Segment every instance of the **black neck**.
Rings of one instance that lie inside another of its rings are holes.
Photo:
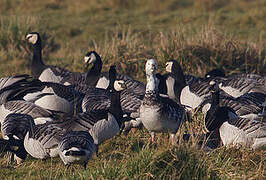
[[[117,90],[112,89],[110,92],[111,105],[110,106],[110,112],[113,114],[116,119],[119,126],[120,128],[122,124],[123,114],[123,113],[120,101],[120,92],[116,91]]]
[[[45,67],[44,63],[42,61],[42,49],[41,44],[40,42],[33,45],[33,56],[31,65],[31,69],[33,78],[38,78],[44,69]]]
[[[227,108],[221,107],[219,107],[219,90],[217,89],[216,91],[212,93],[212,99],[211,106],[207,113],[205,118],[205,122],[206,128],[210,131],[212,131],[219,127],[226,121],[228,117],[228,113]]]
[[[101,73],[102,66],[102,62],[101,60],[97,60],[90,70],[87,72],[86,79],[86,83],[87,85],[96,86],[97,83]]]

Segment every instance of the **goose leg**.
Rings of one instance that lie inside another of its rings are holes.
[[[151,139],[153,145],[155,142],[155,133],[153,132],[151,132]]]
[[[84,168],[84,170],[86,170],[87,162],[84,162],[83,166]]]
[[[170,136],[169,140],[172,145],[176,144],[175,143],[175,134],[171,133]]]
[[[66,165],[66,170],[68,170],[70,166],[70,164],[66,164],[65,167]]]
[[[96,157],[98,157],[98,148],[99,150],[98,146],[100,145],[96,144],[95,143],[95,147]]]

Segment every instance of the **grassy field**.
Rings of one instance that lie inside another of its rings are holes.
[[[266,21],[266,0],[169,0],[165,1],[159,0],[89,0],[49,0],[45,1],[37,0],[0,0],[0,67],[1,77],[21,73],[30,73],[29,66],[32,54],[31,49],[25,40],[25,34],[34,31],[40,32],[43,42],[43,59],[46,64],[59,65],[73,71],[84,71],[83,57],[87,51],[96,50],[101,56],[104,63],[104,71],[108,68],[110,64],[117,64],[119,72],[128,74],[139,80],[143,81],[145,76],[143,67],[147,58],[156,58],[159,63],[159,70],[163,71],[165,62],[171,58],[177,59],[186,73],[203,76],[206,71],[216,67],[223,68],[227,74],[243,72],[251,73],[266,74]],[[212,152],[206,153],[196,148],[197,138],[187,143],[180,142],[174,147],[168,145],[166,134],[159,135],[157,139],[157,146],[152,148],[149,144],[149,134],[144,130],[138,130],[126,136],[118,136],[101,145],[99,157],[95,157],[88,163],[88,170],[84,170],[79,166],[75,165],[67,172],[59,159],[49,159],[45,162],[28,158],[25,163],[19,166],[7,165],[4,158],[0,158],[0,179],[41,179],[52,179],[56,178],[71,179],[202,179],[266,179],[265,165],[266,159],[266,153],[264,149],[254,151],[246,149],[227,148],[222,147]],[[186,132],[203,132],[201,115],[197,114],[193,118],[193,123],[183,125],[179,133]]]

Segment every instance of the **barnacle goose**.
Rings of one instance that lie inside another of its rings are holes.
[[[140,109],[140,117],[141,121],[145,128],[151,132],[152,142],[154,141],[155,132],[170,132],[171,136],[170,137],[173,144],[174,141],[174,137],[183,119],[184,109],[175,102],[167,97],[163,97],[159,95],[158,90],[158,86],[159,82],[155,75],[156,69],[157,68],[155,59],[149,59],[146,63],[146,74],[147,80],[145,96],[142,102]]]
[[[42,82],[36,79],[26,82],[18,83],[14,84],[6,87],[0,90],[2,104],[4,101],[17,100],[24,100],[35,103],[37,105],[43,108],[53,111],[61,112],[65,113],[70,114],[81,111],[81,104],[84,94],[77,91],[75,89],[73,86],[66,86],[58,83],[48,82]]]
[[[58,145],[59,147],[59,155],[66,167],[69,168],[70,164],[75,163],[82,163],[85,170],[88,161],[92,156],[95,150],[95,146],[94,141],[92,137],[88,132],[84,131],[69,131],[63,135]]]
[[[54,126],[53,123],[48,122],[44,124],[35,125],[34,122],[31,122],[31,126],[30,130],[26,133],[24,140],[24,147],[28,154],[35,158],[44,160],[45,159],[49,157],[54,157],[58,156],[59,151],[58,147],[58,143],[59,143],[66,130],[57,126]]]
[[[90,51],[85,55],[84,59],[85,65],[86,63],[86,68],[88,68],[88,66],[92,64],[91,68],[85,73],[74,72],[70,73],[62,74],[63,79],[59,82],[62,84],[67,85],[73,85],[77,91],[85,92],[88,87],[95,87],[100,77],[101,73],[102,65],[102,61],[100,56],[94,51]]]
[[[266,96],[265,94],[259,93],[247,93],[237,98],[228,95],[222,91],[221,90],[219,97],[219,101],[221,106],[226,106],[231,108],[235,112],[237,116],[245,118],[250,118],[255,119],[259,117],[259,114],[261,114],[263,110],[263,104],[265,100]],[[203,113],[206,114],[206,113],[209,109],[211,105],[212,98],[211,96],[206,98],[205,99],[201,105]],[[210,81],[210,84],[218,84],[214,81]]]
[[[109,109],[97,109],[80,113],[72,117],[70,117],[58,122],[54,121],[54,124],[59,127],[67,130],[78,131],[89,131],[94,140],[96,147],[96,152],[97,154],[98,145],[104,141],[111,138],[120,132],[124,120],[123,116],[123,112],[121,108],[120,99],[120,93],[125,87],[124,83],[121,83],[121,81],[115,81],[116,75],[116,71],[115,66],[111,66],[109,71],[110,83],[110,99],[111,103]]]
[[[11,146],[16,146],[19,148],[16,150],[11,151],[15,153],[15,159],[19,165],[21,163],[26,159],[27,153],[25,149],[23,144],[24,138],[26,134],[30,129],[33,122],[33,118],[31,116],[24,114],[20,114],[12,113],[7,116],[3,121],[1,125],[1,133],[3,138],[9,141]]]
[[[43,63],[42,58],[42,47],[41,38],[38,32],[32,32],[26,35],[26,40],[33,45],[33,56],[31,64],[31,74],[33,78],[38,79],[44,82],[54,82],[59,83],[64,80],[63,79],[64,77],[68,77],[73,76],[73,79],[78,79],[82,77],[80,76],[86,76],[86,74],[77,73],[73,73],[65,69],[55,66],[48,66]]]
[[[186,85],[186,84],[183,72],[179,64],[175,60],[171,60],[166,63],[166,70],[168,73],[164,75],[166,80],[167,94],[170,99],[172,99],[178,103],[180,103],[180,95],[182,90]]]
[[[236,146],[240,145],[248,147],[255,149],[260,147],[266,144],[266,123],[264,122],[246,118],[240,118],[235,115],[233,110],[229,107],[224,106],[220,107],[219,104],[219,89],[217,84],[213,84],[212,101],[211,106],[206,115],[204,122],[206,127],[208,131],[212,131],[218,128],[220,133],[220,137],[222,141],[225,146],[231,145]]]
[[[135,80],[129,76],[128,76],[124,74],[117,74],[116,79],[123,80],[125,82],[127,89],[126,91],[130,91],[134,93],[137,96],[142,99],[144,97],[145,91],[145,86],[142,82]],[[98,82],[97,83],[96,87],[106,89],[109,85],[109,77],[108,73],[104,72],[105,73],[102,73],[100,78]]]

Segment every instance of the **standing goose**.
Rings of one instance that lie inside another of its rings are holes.
[[[146,73],[147,79],[146,92],[140,108],[140,117],[141,121],[146,129],[148,129],[151,133],[152,138],[152,142],[154,142],[154,132],[168,132],[172,135],[170,137],[173,144],[174,140],[174,137],[183,119],[184,109],[172,100],[166,97],[159,96],[158,90],[158,86],[159,82],[155,75],[156,69],[156,60],[151,59],[146,62]]]
[[[30,129],[33,122],[33,118],[31,116],[24,114],[19,114],[11,113],[13,114],[9,114],[3,121],[1,125],[1,133],[4,139],[10,141],[10,144],[19,148],[15,151],[13,151],[15,154],[15,159],[17,162],[17,164],[19,164],[23,162],[25,160],[27,153],[25,149],[23,144],[24,138],[26,134]],[[13,142],[16,142],[14,145]]]
[[[230,108],[225,106],[221,107],[219,105],[219,90],[218,85],[214,84],[213,87],[212,97],[212,101],[211,106],[207,113],[205,117],[205,126],[208,131],[212,131],[218,128],[219,129],[220,137],[222,141],[225,146],[232,145],[240,145],[248,147],[255,149],[260,147],[266,144],[266,123],[260,121],[244,118],[240,118],[236,116],[231,116],[235,112]]]
[[[59,155],[66,167],[69,168],[70,164],[75,163],[82,163],[85,170],[88,161],[92,156],[95,150],[94,140],[93,139],[89,133],[85,131],[69,131],[63,135],[61,140],[59,143]]]

